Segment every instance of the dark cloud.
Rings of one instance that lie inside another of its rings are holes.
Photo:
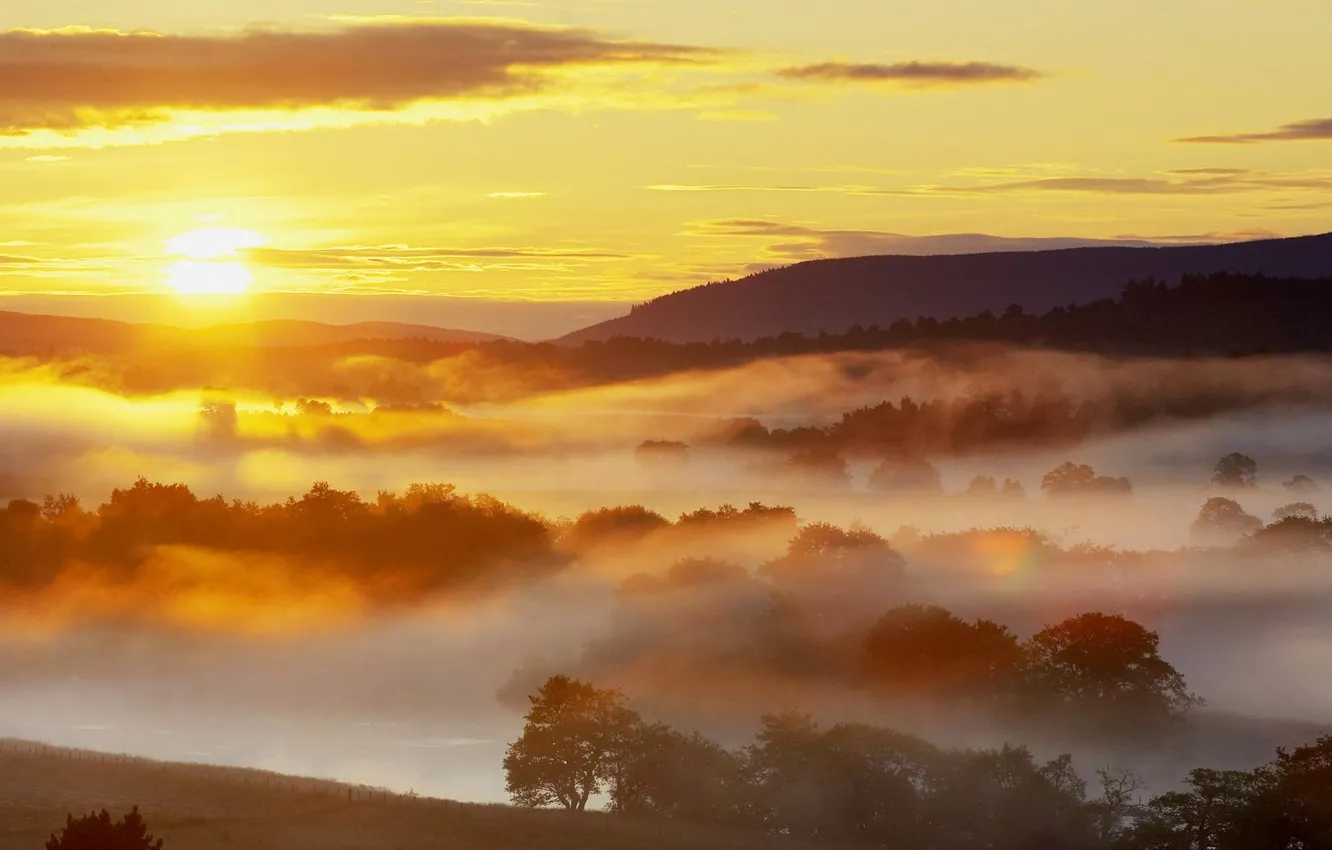
[[[1003,82],[1029,82],[1045,76],[1042,72],[1027,67],[981,62],[954,63],[913,61],[891,64],[829,62],[783,69],[778,74],[786,79],[823,82],[890,82],[920,87],[964,85]]]
[[[155,121],[168,109],[231,110],[330,106],[389,111],[418,101],[513,97],[543,90],[551,84],[549,72],[567,68],[653,63],[697,63],[718,57],[717,51],[677,45],[610,39],[589,30],[541,27],[526,24],[453,20],[410,20],[360,23],[335,31],[304,32],[257,30],[226,36],[170,35],[79,29],[52,31],[17,30],[0,33],[0,134],[22,134],[37,129],[68,131],[87,126],[122,126]]]
[[[1299,121],[1283,125],[1274,130],[1265,132],[1198,136],[1181,138],[1175,141],[1187,143],[1228,144],[1250,144],[1273,141],[1332,140],[1332,117]]]

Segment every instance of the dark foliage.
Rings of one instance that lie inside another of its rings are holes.
[[[162,850],[164,841],[149,834],[147,826],[137,807],[115,822],[105,809],[76,818],[69,814],[65,826],[58,835],[52,835],[45,844],[46,850]]]
[[[809,846],[883,848],[933,847],[937,850],[1064,848],[1071,850],[1329,850],[1332,846],[1332,735],[1293,750],[1278,750],[1275,761],[1251,771],[1195,769],[1180,788],[1142,802],[1137,795],[1142,783],[1131,774],[1098,771],[1101,796],[1088,799],[1087,788],[1067,754],[1042,763],[1026,747],[1006,745],[993,749],[942,750],[912,735],[861,724],[842,723],[824,729],[807,715],[791,712],[763,715],[753,743],[734,752],[696,733],[683,733],[663,724],[646,722],[619,704],[616,694],[556,676],[535,697],[527,728],[504,761],[515,803],[531,806],[558,804],[580,811],[581,793],[531,795],[526,788],[527,768],[514,759],[538,731],[559,727],[558,745],[547,750],[566,754],[546,763],[551,776],[582,774],[608,793],[612,813],[655,817],[798,840]],[[552,695],[571,688],[579,691],[575,709],[559,713],[554,722],[534,719],[539,707],[570,702]]]

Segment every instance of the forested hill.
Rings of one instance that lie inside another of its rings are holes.
[[[1087,303],[1116,296],[1128,281],[1149,278],[1174,282],[1187,274],[1262,274],[1275,277],[1332,277],[1332,238],[1332,234],[1219,245],[1150,248],[1114,247],[938,256],[881,256],[813,261],[760,273],[736,281],[713,283],[664,296],[637,307],[627,316],[594,325],[563,337],[561,343],[572,344],[615,337],[633,337],[688,342],[728,339],[751,340],[786,333],[841,333],[857,325],[887,327],[901,319],[962,317],[990,311],[1000,313],[1013,303],[1038,314],[1058,306]]]

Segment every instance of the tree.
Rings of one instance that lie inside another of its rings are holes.
[[[995,478],[988,476],[976,476],[971,481],[968,486],[966,493],[970,496],[984,498],[993,498],[999,495],[999,490]]]
[[[1015,499],[1022,499],[1026,497],[1025,488],[1019,480],[1008,478],[1004,482],[1000,493],[1006,498]]]
[[[1092,814],[1085,802],[1085,785],[1072,769],[1071,757],[1066,755],[1042,765],[1037,763],[1027,747],[1004,745],[1001,749],[959,752],[934,779],[924,818],[936,825],[937,837],[926,846],[962,850],[966,848],[1078,848],[1090,846],[1095,830]]]
[[[803,606],[816,613],[830,626],[839,630],[844,627],[847,617],[859,614],[870,616],[899,601],[905,590],[905,559],[882,537],[868,529],[854,525],[847,531],[827,523],[812,523],[803,527],[789,545],[787,553],[762,565],[758,574],[771,581],[776,589],[794,592]]]
[[[1241,453],[1231,453],[1220,458],[1215,465],[1211,483],[1219,487],[1236,488],[1244,488],[1256,486],[1258,468],[1256,460]]]
[[[1143,780],[1136,774],[1123,770],[1098,769],[1097,774],[1102,790],[1101,795],[1089,804],[1095,818],[1097,838],[1100,844],[1106,846],[1117,843],[1131,826],[1131,819],[1140,809],[1137,793],[1143,786]]]
[[[521,736],[508,746],[503,764],[506,774],[506,789],[516,805],[531,807],[560,806],[569,811],[583,811],[593,794],[600,793],[605,784],[615,782],[628,744],[640,722],[637,714],[626,708],[621,694],[560,675],[549,678],[530,699],[531,704]]]
[[[1274,821],[1280,833],[1271,846],[1314,848],[1321,850],[1332,847],[1332,735],[1323,735],[1314,744],[1297,747],[1293,750],[1279,749],[1275,760],[1264,774],[1274,785],[1273,804],[1268,822]]]
[[[105,808],[76,819],[68,814],[66,824],[58,836],[53,834],[45,844],[46,850],[161,850],[165,841],[159,838],[155,839],[147,830],[147,826],[136,806],[119,821],[113,821]]]
[[[1222,497],[1214,497],[1207,500],[1202,507],[1198,517],[1191,526],[1192,533],[1200,542],[1221,543],[1228,544],[1245,535],[1260,529],[1263,524],[1261,520],[1245,512],[1240,504],[1230,499]]]
[[[1143,815],[1129,832],[1125,843],[1130,847],[1154,850],[1249,850],[1253,848],[1302,846],[1284,843],[1268,844],[1262,840],[1259,819],[1254,817],[1256,804],[1266,792],[1267,783],[1263,771],[1250,772],[1231,770],[1196,769],[1190,772],[1185,790],[1168,792],[1152,799],[1145,808]]]
[[[1041,630],[1024,645],[1027,678],[1036,699],[1066,716],[1086,719],[1099,726],[1125,730],[1149,730],[1184,714],[1202,701],[1188,691],[1184,677],[1158,653],[1159,635],[1120,615],[1086,613]]]
[[[223,442],[234,440],[238,430],[238,418],[236,402],[224,399],[209,399],[201,403],[198,412],[199,435],[205,440]]]
[[[662,724],[641,724],[634,729],[610,791],[610,810],[618,813],[646,814],[701,823],[715,823],[733,820],[741,810],[743,791],[740,763],[736,755],[698,733],[684,734]]]
[[[1287,481],[1282,485],[1287,491],[1298,494],[1312,494],[1317,492],[1321,489],[1318,484],[1314,479],[1307,475],[1301,474],[1297,474]]]
[[[1279,522],[1289,519],[1301,519],[1316,522],[1319,518],[1317,508],[1309,502],[1298,502],[1278,507],[1273,514],[1273,519]]]
[[[1089,465],[1065,462],[1043,476],[1041,489],[1053,496],[1084,495],[1104,494],[1111,495],[1126,495],[1132,493],[1132,486],[1127,478],[1115,478],[1097,475],[1093,467]]]
[[[850,486],[850,475],[847,463],[835,450],[819,447],[797,452],[791,455],[785,465],[786,473],[798,480],[813,486],[840,489]]]
[[[881,491],[927,492],[936,493],[942,490],[940,475],[937,469],[924,458],[908,457],[904,458],[885,458],[869,477],[868,484],[871,489]]]
[[[583,513],[566,532],[564,541],[573,551],[583,552],[596,547],[608,545],[622,546],[669,527],[671,522],[663,516],[640,505],[603,508]]]
[[[841,724],[822,731],[809,715],[788,713],[763,716],[755,743],[744,751],[745,772],[752,794],[754,819],[766,832],[815,840],[878,847],[890,842],[908,846],[917,837],[919,798],[939,754],[932,746],[913,736],[856,724]]]
[[[1022,657],[1016,637],[1005,627],[983,619],[968,623],[937,606],[907,605],[890,610],[872,627],[863,644],[861,671],[872,684],[898,696],[998,696],[1016,681]]]

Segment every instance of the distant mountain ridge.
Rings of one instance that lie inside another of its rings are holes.
[[[200,348],[230,346],[275,347],[317,346],[363,339],[424,339],[446,342],[481,342],[506,338],[495,334],[392,322],[368,322],[340,325],[294,320],[275,320],[225,324],[196,329],[160,324],[141,324],[102,319],[0,311],[0,354],[21,354],[69,351],[96,353],[113,353],[148,344]]]
[[[1277,277],[1332,277],[1332,233],[1321,235],[1213,245],[1166,247],[1088,247],[1051,250],[927,256],[891,255],[812,261],[759,273],[731,282],[708,284],[661,297],[635,308],[629,315],[603,322],[564,336],[559,341],[567,345],[619,337],[649,338],[681,343],[726,339],[750,340],[788,333],[842,333],[855,325],[887,327],[899,319],[963,317],[989,311],[1000,313],[1012,303],[1034,312],[1116,296],[1128,281],[1152,277],[1173,284],[1184,274],[1261,274]]]

